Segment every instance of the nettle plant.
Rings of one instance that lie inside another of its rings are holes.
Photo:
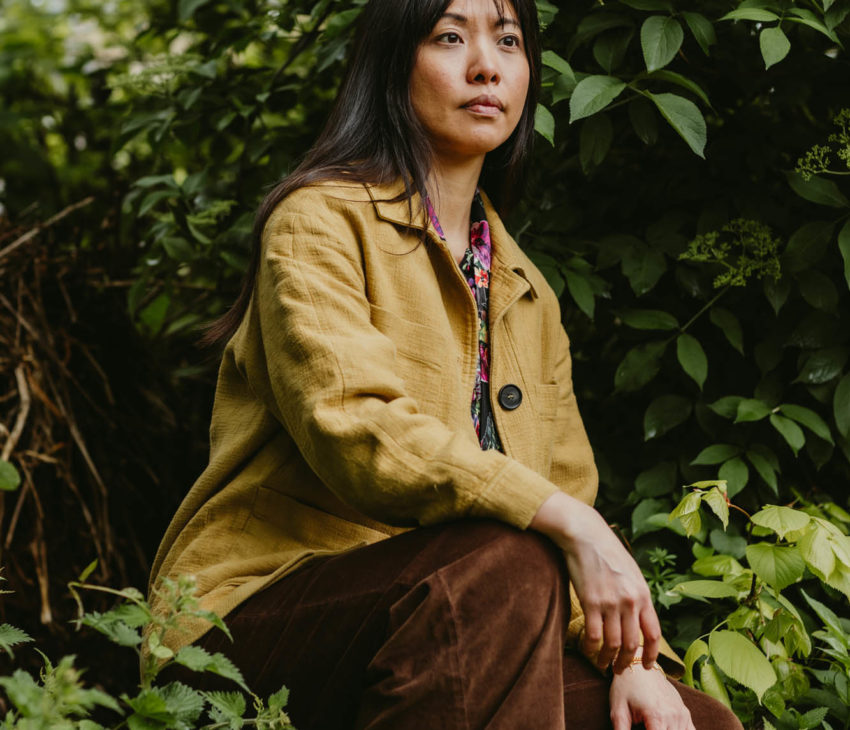
[[[669,515],[693,541],[692,580],[670,580],[666,589],[668,601],[691,600],[707,603],[711,629],[691,642],[685,655],[685,683],[701,689],[735,710],[744,721],[766,729],[850,728],[850,619],[838,616],[828,604],[845,607],[850,596],[850,514],[834,503],[812,504],[799,500],[800,507],[768,505],[751,515],[729,501],[724,480],[696,482]],[[710,530],[711,522],[721,522],[724,531]],[[737,520],[730,527],[730,507]],[[703,515],[703,505],[710,509],[709,517]]]
[[[164,579],[156,590],[167,610],[155,615],[141,592],[134,588],[113,589],[83,582],[95,567],[93,563],[70,588],[79,608],[78,626],[92,627],[114,643],[134,650],[141,667],[141,680],[136,695],[122,694],[117,698],[96,688],[87,688],[82,681],[82,670],[74,667],[74,656],[64,656],[55,664],[42,654],[44,666],[38,679],[19,668],[9,676],[0,676],[0,685],[12,707],[0,722],[1,730],[100,730],[126,728],[130,730],[153,730],[203,728],[210,730],[252,727],[262,730],[295,730],[285,711],[289,691],[284,687],[264,701],[249,690],[238,668],[224,654],[208,652],[199,646],[189,645],[175,652],[164,644],[166,632],[178,630],[182,619],[203,618],[230,636],[226,626],[216,614],[201,609],[195,596],[195,581],[183,575],[176,580]],[[231,680],[241,691],[200,691],[178,681],[158,683],[162,671],[174,664],[195,672],[207,672]],[[109,593],[121,599],[114,608],[105,612],[85,612],[78,592],[82,589]],[[33,640],[24,631],[4,623],[0,628],[0,653],[5,652],[14,658],[11,648]],[[111,712],[119,717],[106,725],[93,720]],[[245,692],[252,698],[252,711],[249,718]]]

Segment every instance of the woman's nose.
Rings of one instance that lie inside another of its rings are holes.
[[[472,83],[482,84],[497,83],[500,81],[500,74],[497,61],[497,49],[487,47],[487,44],[473,44],[471,49],[472,53],[469,60],[468,75],[468,80]]]

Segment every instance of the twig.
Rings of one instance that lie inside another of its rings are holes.
[[[16,249],[33,239],[42,231],[58,222],[76,210],[89,205],[95,200],[94,196],[90,196],[67,207],[44,222],[38,225],[18,238],[0,251],[0,260]]]
[[[16,382],[20,399],[20,408],[13,428],[0,454],[0,459],[8,461],[21,436],[30,410],[31,402],[31,398],[27,383],[23,365],[18,365],[15,371]]]

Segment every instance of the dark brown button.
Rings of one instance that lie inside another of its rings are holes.
[[[498,401],[502,408],[506,410],[514,410],[521,404],[523,396],[520,388],[512,384],[507,384],[501,388],[498,394]]]

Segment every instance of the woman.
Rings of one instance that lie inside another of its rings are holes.
[[[694,691],[672,685],[658,667],[660,628],[639,568],[592,506],[597,476],[572,389],[568,344],[554,293],[505,231],[481,184],[501,207],[518,191],[533,132],[541,60],[533,0],[372,0],[363,11],[353,62],[328,125],[303,164],[268,197],[258,217],[256,254],[240,300],[212,334],[226,342],[211,425],[211,462],[182,504],[158,552],[152,576],[195,573],[204,606],[227,616],[236,641],[231,647],[213,632],[200,640],[208,649],[228,651],[258,693],[290,686],[293,720],[299,728],[520,728],[607,727],[609,713],[617,730],[642,720],[650,730],[694,728],[686,703],[704,728],[740,727],[725,708]],[[565,643],[574,642],[584,625],[581,650],[613,678],[607,679]],[[174,646],[199,638],[208,627],[194,624],[172,639]]]

